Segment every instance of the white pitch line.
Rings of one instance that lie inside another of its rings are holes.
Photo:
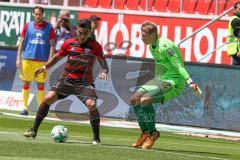
[[[207,147],[214,148],[218,148],[223,149],[221,148],[229,149],[240,150],[240,148],[230,147],[226,147],[220,146],[222,147],[211,145],[204,145],[188,144],[177,143],[165,142],[161,141],[161,140],[160,138],[160,143],[169,144],[174,144],[178,145],[191,146]],[[119,128],[120,129],[116,128],[113,128],[113,130],[126,131],[132,132],[134,133],[138,133],[138,131],[135,131],[127,130]],[[119,141],[130,141],[133,139],[120,139],[122,138],[118,139],[120,138],[116,139]],[[85,138],[90,138],[92,137],[78,136],[72,136],[70,137]],[[113,138],[100,138],[103,139],[107,139],[111,140],[112,139],[117,140]],[[47,134],[40,134],[43,135],[49,135]],[[216,141],[210,141],[213,142],[218,142]],[[173,137],[175,137],[174,135]]]
[[[218,146],[208,145],[204,145],[188,144],[179,143],[165,142],[161,141],[161,139],[159,140],[160,142],[158,143],[171,144],[179,145],[190,146],[195,146],[204,147],[217,148],[224,149],[222,148],[227,149],[231,149],[240,150],[240,148],[232,147],[226,147],[220,146],[222,147]],[[103,139],[110,140],[114,139],[112,140],[125,141],[130,141],[133,139],[121,139],[117,138],[119,139],[111,138],[100,138]],[[78,136],[72,136],[70,137],[83,138],[90,138],[92,137]]]
[[[202,156],[198,155],[189,154],[185,154],[173,152],[156,150],[142,150],[145,151],[152,151],[159,152],[170,153],[178,155],[186,156],[186,155],[194,157],[207,158],[222,160],[229,160],[227,159],[215,157]],[[239,150],[240,148],[228,147],[220,147],[208,145],[198,145],[194,144],[194,145],[189,144],[175,143],[164,142],[160,142],[160,143],[169,144],[174,144],[188,146],[197,146],[201,147],[205,146],[203,147],[219,148],[224,149],[222,148],[229,149],[235,149]],[[6,134],[19,135],[23,135],[17,132],[0,132],[0,134]],[[71,139],[67,141],[72,142],[87,143],[91,144],[91,142],[89,141],[85,141],[73,140]],[[91,137],[79,136],[70,136],[73,137],[82,138],[86,138],[91,139]],[[124,146],[118,146],[117,147],[122,148],[135,149],[135,148]],[[48,136],[51,137],[47,134],[37,134],[44,138]],[[129,141],[130,139],[118,139],[117,140],[124,141]],[[100,138],[103,139],[107,139],[111,140],[112,139],[116,140],[116,139],[112,138]],[[107,147],[111,147],[113,146],[107,146],[103,144],[102,146]],[[112,147],[116,147],[116,146],[115,146]]]
[[[222,131],[204,128],[200,128],[185,126],[175,126],[164,124],[156,124],[157,129],[162,129],[160,130],[176,133],[198,134],[209,135],[223,136],[230,137],[234,137],[238,138],[240,137],[240,133],[236,131]],[[130,128],[139,128],[136,122],[118,121],[102,121],[101,124],[101,126],[113,127]],[[89,124],[89,122],[88,120],[80,121],[67,121],[56,118],[47,117],[44,119],[51,121],[60,121],[74,123]],[[0,114],[6,115],[7,116],[20,117],[26,119],[33,119],[36,117],[34,116],[24,116],[16,114],[3,112],[0,112]]]
[[[228,159],[216,157],[204,156],[199,155],[187,154],[177,153],[175,152],[165,151],[150,149],[146,150],[142,149],[139,149],[139,150],[147,152],[158,152],[172,154],[174,155],[185,156],[199,158],[206,158],[218,160],[230,160]],[[130,147],[126,146],[122,146],[110,145],[110,146],[102,144],[103,145],[99,145],[99,147],[112,148],[116,148],[127,149],[136,150],[138,149],[128,146]],[[71,140],[71,142],[77,142],[82,143],[80,142],[84,142],[86,141]]]
[[[193,146],[206,147],[222,149],[224,148],[225,149],[229,149],[240,150],[240,148],[232,147],[227,147],[210,145],[189,144],[178,143],[166,142],[161,141],[161,140],[160,138],[160,143],[167,144],[183,145],[184,146]],[[123,141],[130,141],[133,139],[129,139],[119,138],[118,139],[112,138],[108,138],[104,137],[106,138],[100,138],[103,139],[110,140],[114,139],[112,140]],[[18,135],[22,135],[21,133],[15,132],[0,132],[0,134],[9,134]],[[73,136],[69,135],[72,137],[79,138],[86,138],[90,139],[93,137],[79,136]],[[50,134],[37,134],[45,137],[50,136]]]

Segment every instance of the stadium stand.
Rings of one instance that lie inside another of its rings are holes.
[[[29,0],[18,0],[17,2],[17,0],[14,2],[23,3],[29,3]]]
[[[199,0],[184,0],[183,3],[183,12],[186,13],[193,14]],[[200,0],[203,1],[205,0]]]
[[[111,0],[99,0],[98,5],[97,7],[102,8],[112,8],[112,5],[113,1]]]
[[[168,4],[169,0],[156,0],[154,1],[153,2],[153,6],[152,4],[153,8],[152,6],[152,11],[165,12],[166,12],[166,11]]]
[[[238,0],[84,0],[80,1],[74,0],[68,0],[68,6],[72,6],[79,7],[79,6],[95,8],[104,8],[111,9],[112,7],[116,9],[138,10],[142,11],[141,10],[145,11],[146,10],[156,12],[166,12],[177,13],[181,12],[189,14],[210,15],[218,15],[222,13],[226,10],[233,6],[235,2],[240,1]],[[51,0],[48,5],[63,5],[63,0]],[[29,0],[14,0],[14,2],[21,3],[28,3]],[[230,12],[229,11],[228,16],[232,16],[234,11],[234,10]],[[216,7],[218,7],[217,14],[216,11]],[[181,1],[182,3],[183,6],[181,6]],[[148,2],[148,5],[145,4]],[[182,8],[182,11],[179,10]],[[217,2],[219,2],[218,6]],[[81,2],[82,4],[79,3]]]
[[[232,7],[232,5],[233,7],[235,3],[239,1],[240,0],[228,0],[226,4],[225,10],[226,10]],[[232,16],[234,12],[234,10],[233,10],[229,12],[228,15],[228,16]]]
[[[223,13],[225,6],[227,1],[225,0],[219,0],[218,9],[217,14],[216,11],[217,1],[215,0],[213,0],[210,5],[210,8],[208,13],[209,15],[213,15],[218,14],[216,15]]]
[[[139,2],[142,0],[127,0],[127,2],[125,4],[125,8],[131,10],[137,10],[139,5]]]
[[[118,9],[124,9],[124,7],[126,3],[127,0],[115,0],[115,8]]]
[[[51,5],[63,5],[63,0],[52,0],[50,1]],[[46,1],[47,2],[47,1]],[[43,4],[43,3],[42,3]],[[47,4],[47,3],[46,3]]]
[[[138,8],[138,10],[146,10],[146,0],[140,0]],[[149,3],[149,2],[148,1],[148,3]]]
[[[84,0],[83,5],[85,7],[96,8],[98,4],[98,1],[100,0]]]
[[[180,10],[180,6],[181,0],[169,0],[167,10],[169,12],[178,13]]]
[[[68,6],[81,6],[79,2],[80,1],[73,0],[69,0],[68,2]]]
[[[63,5],[63,0],[59,0],[59,2],[56,1],[58,0],[50,0],[52,1],[46,0],[31,0],[33,1],[27,0],[13,0],[12,2],[21,3],[25,3],[36,4],[51,5]],[[10,0],[6,0],[4,1],[2,2],[10,2],[12,1]]]
[[[155,0],[148,0],[148,11],[152,11],[153,10],[153,6],[155,2]]]
[[[209,8],[210,10],[210,5],[212,0],[198,0],[198,2],[196,8],[194,12],[198,14],[203,14],[204,15],[208,14]]]

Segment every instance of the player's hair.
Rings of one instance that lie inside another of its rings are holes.
[[[234,4],[234,9],[237,9],[238,5],[239,3],[240,5],[240,1],[236,2]]]
[[[66,9],[63,9],[59,11],[59,17],[60,15],[64,17],[64,16],[69,17],[70,17],[70,11]]]
[[[81,19],[78,23],[78,27],[84,28],[91,29],[91,21],[89,19],[85,18],[83,19]]]
[[[157,34],[157,27],[154,23],[147,21],[148,22],[144,22],[141,27],[141,30],[146,32],[150,34],[154,33]]]
[[[32,13],[35,13],[35,10],[38,9],[43,13],[44,13],[44,11],[43,7],[39,6],[35,6],[32,11]]]

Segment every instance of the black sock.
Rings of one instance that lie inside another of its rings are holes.
[[[47,116],[50,106],[51,105],[45,104],[47,103],[42,102],[38,109],[37,114],[35,119],[34,124],[32,128],[32,131],[33,129],[36,133],[37,132],[40,125],[43,119]]]
[[[93,139],[101,140],[100,139],[99,135],[100,125],[100,117],[99,113],[97,109],[96,109],[92,111],[90,111],[90,123],[92,127],[92,130],[94,135]]]

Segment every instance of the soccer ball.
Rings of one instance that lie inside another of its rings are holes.
[[[56,125],[56,127],[55,125],[51,131],[51,138],[52,138],[54,142],[60,142],[62,143],[67,141],[69,134],[68,136],[68,132],[67,128],[66,128],[62,125]]]

